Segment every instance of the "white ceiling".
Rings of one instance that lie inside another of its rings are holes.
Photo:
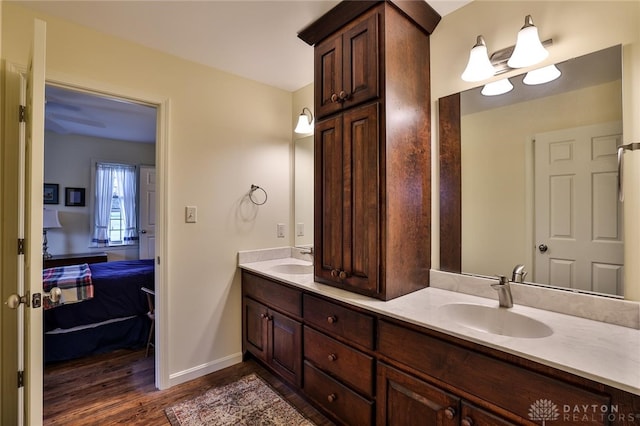
[[[20,5],[54,16],[188,60],[209,66],[289,91],[295,91],[313,82],[313,49],[297,37],[297,33],[337,4],[338,0],[272,0],[198,1],[155,1],[151,0],[129,1],[91,0],[87,1],[19,1]],[[442,17],[472,0],[428,0],[430,4]],[[58,126],[70,126],[74,122],[58,120]],[[104,117],[101,122],[108,127]]]

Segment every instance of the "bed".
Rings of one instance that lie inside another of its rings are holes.
[[[69,303],[44,310],[44,363],[57,362],[115,350],[123,348],[139,348],[145,346],[149,331],[150,321],[146,314],[149,310],[146,295],[140,288],[154,289],[154,267],[153,259],[128,260],[89,264],[92,289],[92,298],[74,303]],[[43,270],[44,276],[53,270]]]

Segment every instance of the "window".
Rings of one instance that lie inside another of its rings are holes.
[[[121,164],[103,163],[97,162],[95,170],[95,200],[94,223],[92,245],[101,247],[137,244],[138,240],[137,230],[136,209],[137,190],[136,179],[136,166]]]

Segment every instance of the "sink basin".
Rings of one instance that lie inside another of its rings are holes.
[[[545,324],[537,320],[521,314],[515,313],[505,308],[491,307],[482,305],[458,303],[443,305],[440,309],[448,319],[468,328],[488,333],[513,337],[524,338],[540,338],[547,337],[553,334],[553,330]]]
[[[313,264],[280,264],[274,266],[270,268],[270,270],[277,273],[292,274],[313,274]]]

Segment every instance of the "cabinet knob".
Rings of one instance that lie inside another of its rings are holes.
[[[332,269],[331,272],[331,276],[335,278],[337,278],[339,274],[339,270],[335,269]]]
[[[474,423],[472,418],[468,417],[464,417],[466,418],[462,419],[461,424],[463,426],[473,426]]]
[[[349,95],[343,90],[342,92],[341,90],[338,96],[341,102],[342,102],[346,101],[349,97]]]
[[[337,355],[333,353],[332,353],[328,355],[328,359],[329,361],[333,361],[337,360]]]
[[[338,95],[334,93],[333,93],[330,98],[331,102],[333,102],[334,103],[338,101]]]
[[[346,279],[348,276],[348,274],[344,271],[340,271],[338,275],[340,279]]]
[[[268,317],[269,317],[267,313],[262,313],[261,316],[262,319],[268,319]]]
[[[334,315],[332,315],[327,317],[327,321],[329,324],[333,324],[337,322],[338,320],[338,318]]]
[[[452,407],[447,407],[444,412],[446,418],[450,420],[454,419],[456,415],[456,410]]]
[[[334,393],[330,394],[327,397],[328,402],[332,403],[333,402],[337,399],[337,395]]]

